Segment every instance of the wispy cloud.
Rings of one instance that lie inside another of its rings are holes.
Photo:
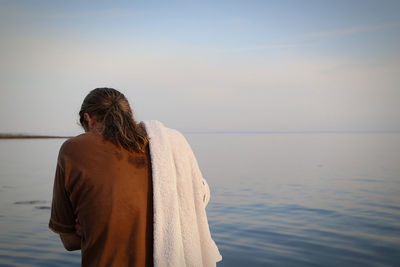
[[[277,49],[284,49],[300,47],[307,46],[315,45],[315,43],[294,43],[292,44],[285,44],[265,45],[248,47],[231,48],[220,50],[218,50],[218,52],[231,53],[241,52],[256,51],[260,50]]]
[[[147,11],[136,9],[134,10],[118,8],[100,8],[88,10],[88,9],[81,10],[65,11],[38,10],[27,9],[27,8],[10,5],[8,6],[1,6],[0,13],[3,19],[12,20],[31,19],[39,19],[43,20],[50,19],[78,19],[91,20],[96,18],[107,19],[112,19],[144,15],[148,15]]]
[[[400,22],[394,22],[385,24],[373,25],[356,26],[345,28],[335,29],[324,31],[302,34],[294,37],[295,40],[307,39],[330,38],[356,34],[375,31],[393,28],[400,28]],[[219,52],[230,53],[234,53],[264,50],[273,49],[285,49],[316,45],[318,43],[314,42],[300,43],[294,41],[293,43],[289,43],[269,45],[252,46],[248,47],[230,48],[217,51]]]
[[[113,19],[129,17],[147,15],[144,11],[131,10],[123,9],[101,9],[97,10],[76,11],[72,13],[68,12],[48,13],[47,12],[46,17],[50,19],[83,19],[87,20],[96,18],[100,18],[104,20],[107,19]]]
[[[335,29],[330,30],[311,33],[300,35],[296,37],[300,38],[329,38],[356,34],[375,31],[392,28],[396,28],[400,27],[400,22],[392,22],[394,23],[390,23],[375,25],[371,25],[355,26],[347,28]]]

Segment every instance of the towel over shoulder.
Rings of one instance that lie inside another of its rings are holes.
[[[150,151],[152,170],[154,223],[153,221],[154,248],[153,255],[155,267],[216,266],[216,262],[221,261],[222,257],[211,235],[206,214],[206,207],[210,199],[210,191],[208,183],[203,177],[192,149],[182,133],[176,130],[166,127],[158,120],[140,121],[145,128],[150,141]]]

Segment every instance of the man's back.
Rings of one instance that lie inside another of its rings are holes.
[[[82,227],[83,234],[81,246],[82,252],[82,266],[153,266],[153,200],[151,163],[148,143],[146,149],[146,153],[142,154],[119,148],[109,141],[104,141],[101,135],[89,132],[67,140],[61,147],[57,167],[53,199],[53,204],[50,227],[57,231],[62,232],[74,225],[74,217],[77,216]]]

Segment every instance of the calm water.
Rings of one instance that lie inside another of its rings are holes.
[[[247,135],[231,134],[187,134],[186,136],[196,155],[201,169],[211,188],[211,199],[207,209],[208,218],[213,237],[224,259],[217,266],[400,266],[400,134],[251,134]],[[57,152],[63,140],[45,139],[29,140],[0,140],[0,266],[80,266],[80,252],[68,252],[64,250],[57,235],[47,228]]]

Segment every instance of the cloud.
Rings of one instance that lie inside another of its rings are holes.
[[[103,29],[98,32],[105,32],[103,27],[120,23],[135,19],[139,17],[150,16],[149,11],[137,8],[133,9],[124,8],[105,7],[97,6],[93,8],[84,7],[72,10],[65,7],[44,6],[42,9],[30,8],[19,3],[0,4],[0,32],[3,36],[6,33],[27,34],[35,32],[37,34],[53,34],[74,32],[78,33],[90,25],[96,25],[96,27],[90,29],[90,33],[86,33],[92,35],[94,29]]]
[[[310,33],[295,36],[294,40],[309,39],[328,38],[332,38],[362,33],[394,28],[400,28],[400,22],[394,22],[385,24],[373,25],[355,26],[347,28],[334,29],[330,30]],[[310,46],[314,46],[318,44],[315,42],[299,43],[297,40],[292,43],[288,43],[269,45],[265,45],[245,47],[234,48],[218,50],[218,52],[229,53],[236,53],[254,51],[259,51],[271,49],[287,49],[301,47]]]
[[[133,42],[125,43],[118,39],[111,43],[97,42],[92,39],[84,41],[73,38],[60,39],[56,36],[44,36],[33,33],[21,35],[17,33],[3,35],[4,40],[0,45],[0,54],[3,60],[0,64],[0,75],[5,85],[6,95],[0,102],[0,110],[4,117],[14,110],[21,110],[12,121],[2,125],[3,129],[15,129],[17,122],[29,120],[31,127],[46,128],[49,121],[58,122],[46,110],[57,110],[50,104],[58,96],[65,104],[53,114],[64,113],[63,121],[74,121],[75,117],[65,112],[71,112],[71,107],[78,107],[84,96],[83,88],[105,85],[123,89],[130,88],[127,95],[134,95],[134,103],[146,118],[162,116],[187,129],[234,129],[239,121],[241,129],[327,129],[365,129],[369,127],[379,129],[396,127],[400,112],[397,101],[400,97],[398,87],[400,77],[398,73],[399,61],[388,62],[383,60],[377,64],[352,58],[322,57],[301,54],[296,50],[272,60],[253,60],[238,53],[226,54],[205,49],[195,49],[182,46],[140,46]],[[241,48],[236,51],[289,48],[297,45],[284,44]],[[12,101],[21,98],[25,100]]]
[[[297,38],[330,38],[348,35],[358,34],[360,33],[376,31],[386,29],[392,28],[396,28],[400,27],[400,22],[394,22],[392,23],[387,23],[385,24],[373,25],[355,26],[347,28],[335,29],[330,30],[305,34],[297,36]]]
[[[143,11],[134,10],[136,11],[127,9],[101,9],[97,10],[90,10],[80,11],[68,12],[46,13],[44,18],[55,19],[67,19],[69,20],[74,19],[85,20],[98,19],[105,20],[121,18],[130,18],[134,16],[141,16],[147,14]]]
[[[249,47],[245,47],[228,49],[218,50],[218,52],[231,53],[241,52],[254,51],[272,49],[279,49],[294,48],[302,46],[311,46],[315,44],[313,43],[295,43],[291,44],[284,44],[266,45]]]

